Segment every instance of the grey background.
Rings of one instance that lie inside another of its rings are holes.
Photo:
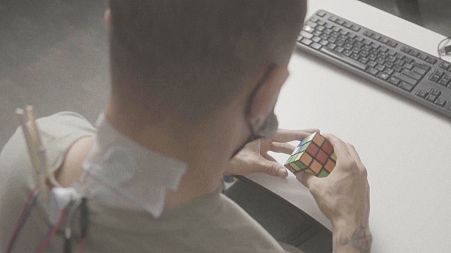
[[[0,0],[0,147],[4,144],[16,127],[17,123],[14,113],[14,108],[28,104],[35,105],[38,115],[42,116],[65,110],[75,111],[83,115],[93,122],[105,103],[108,93],[108,77],[107,40],[102,17],[106,4],[106,0]],[[418,23],[443,34],[451,34],[451,0],[419,0],[416,8],[416,0],[363,0],[368,3]]]

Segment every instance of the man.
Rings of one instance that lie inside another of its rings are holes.
[[[258,224],[233,202],[221,194],[223,175],[265,171],[275,176],[287,176],[287,171],[268,156],[267,151],[289,153],[294,149],[288,142],[307,136],[313,130],[295,131],[277,130],[277,120],[273,112],[279,92],[288,76],[287,66],[305,15],[306,3],[301,0],[197,0],[193,1],[111,0],[105,19],[110,32],[111,95],[104,114],[99,118],[96,130],[80,116],[72,113],[60,113],[38,121],[47,151],[49,170],[61,187],[73,188],[88,199],[89,229],[86,238],[75,225],[88,216],[61,213],[58,219],[52,218],[52,207],[41,197],[11,249],[17,252],[60,252],[67,247],[89,252],[284,252],[279,244]],[[326,178],[321,179],[307,175],[297,174],[298,179],[309,188],[321,209],[333,224],[334,252],[370,252],[371,238],[368,225],[369,205],[369,191],[365,168],[353,147],[332,135],[326,135],[333,145],[338,158],[335,170]],[[32,172],[22,134],[16,133],[2,151],[0,163],[0,198],[0,246],[5,249],[27,195],[33,188]],[[72,245],[62,238],[72,238]]]

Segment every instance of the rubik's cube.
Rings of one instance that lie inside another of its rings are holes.
[[[315,132],[301,141],[297,147],[288,159],[285,165],[291,172],[296,173],[302,171],[313,174],[318,177],[325,177],[329,175],[335,167],[337,157],[334,153],[333,147],[330,142],[317,132]]]

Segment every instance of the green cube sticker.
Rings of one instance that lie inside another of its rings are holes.
[[[318,175],[318,177],[327,177],[329,174],[323,167]]]

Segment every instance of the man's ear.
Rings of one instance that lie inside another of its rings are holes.
[[[108,32],[111,30],[112,20],[111,10],[108,8],[104,13],[104,22]]]
[[[289,73],[286,66],[281,66],[273,65],[268,68],[255,92],[248,113],[248,118],[253,126],[258,129],[264,122],[267,117],[273,110],[282,87],[289,75]]]

